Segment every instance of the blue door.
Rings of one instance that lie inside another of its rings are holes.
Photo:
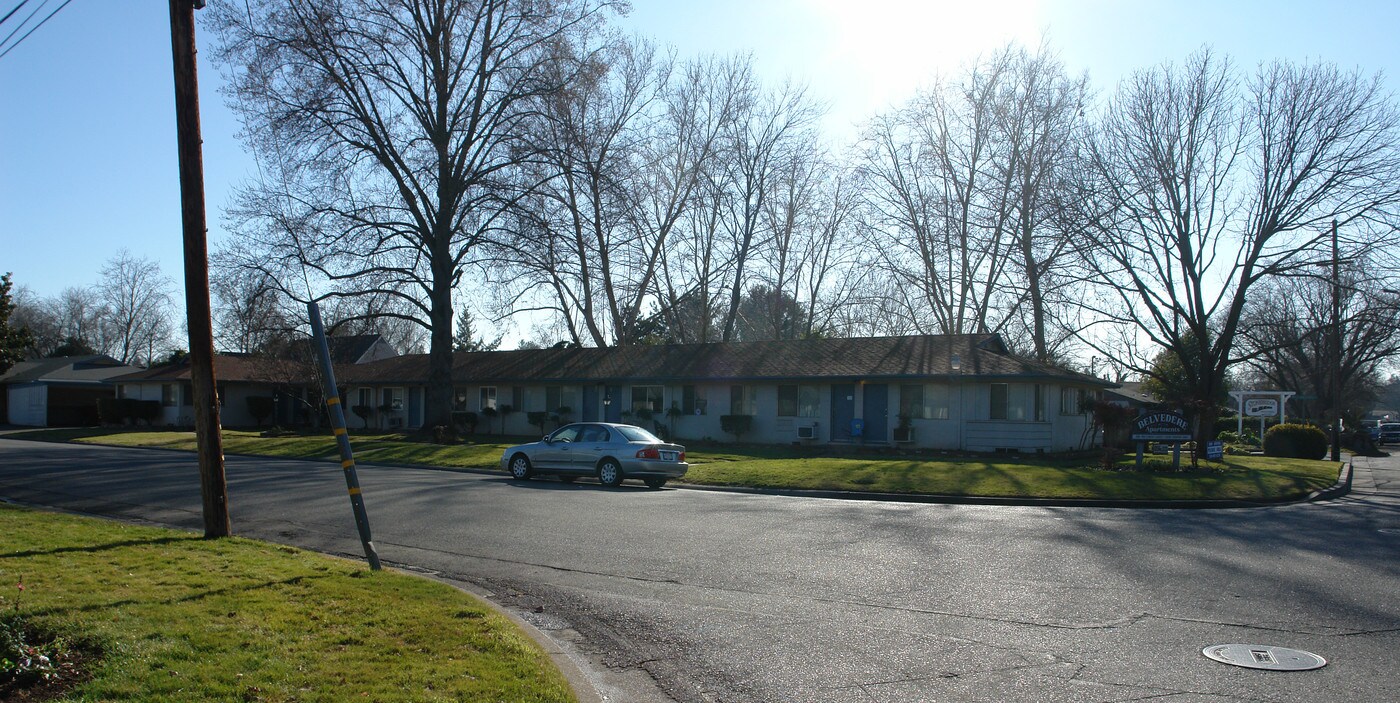
[[[422,407],[423,389],[420,387],[410,387],[408,391],[407,418],[407,425],[411,428],[417,428],[421,426],[423,422],[422,415]]]
[[[854,398],[854,384],[831,384],[831,437],[833,441],[851,441],[853,436],[851,431],[855,405]]]
[[[598,390],[598,386],[594,385],[585,385],[583,388],[583,406],[580,420],[583,422],[594,422],[598,421],[598,409],[600,402]]]
[[[888,408],[888,386],[884,384],[866,384],[864,388],[863,409],[865,442],[885,443],[889,441]]]
[[[617,423],[621,421],[621,412],[624,406],[624,400],[622,397],[622,390],[620,386],[607,386],[605,391],[607,396],[611,402],[605,408],[605,416],[604,421]]]

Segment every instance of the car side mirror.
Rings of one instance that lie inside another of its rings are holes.
[[[552,444],[552,440],[550,435],[547,435],[543,436],[541,441],[542,441],[547,444]]]

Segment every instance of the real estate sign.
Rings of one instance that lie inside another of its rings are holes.
[[[1153,412],[1138,417],[1134,422],[1131,440],[1142,442],[1180,442],[1192,440],[1187,420],[1178,413],[1170,412]]]

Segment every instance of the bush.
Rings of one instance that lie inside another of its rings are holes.
[[[1259,441],[1257,436],[1247,428],[1243,433],[1238,433],[1233,430],[1220,431],[1216,438],[1229,444],[1240,444],[1258,446]]]
[[[275,405],[273,397],[269,396],[250,396],[246,398],[246,403],[249,414],[253,417],[258,427],[261,427],[264,421],[273,414]]]
[[[479,417],[476,412],[466,411],[452,411],[450,415],[452,423],[454,429],[461,433],[466,434],[474,433],[479,422]]]
[[[162,405],[160,401],[152,400],[140,400],[134,402],[134,408],[132,412],[132,417],[139,421],[143,421],[150,427],[162,414]]]
[[[720,418],[721,429],[725,432],[734,435],[738,441],[743,435],[749,433],[752,428],[753,416],[747,415],[721,415]]]
[[[1312,425],[1292,424],[1280,424],[1269,428],[1265,434],[1263,448],[1266,456],[1291,458],[1322,459],[1328,454],[1328,440],[1326,434],[1320,429]]]
[[[363,424],[364,429],[368,429],[368,419],[373,415],[373,407],[366,405],[356,405],[351,407],[351,412],[361,419]]]
[[[527,421],[532,425],[538,427],[541,434],[545,434],[544,426],[549,420],[551,414],[546,411],[527,411]]]

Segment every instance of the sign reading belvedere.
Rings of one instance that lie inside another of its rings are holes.
[[[1132,437],[1132,441],[1184,442],[1192,439],[1187,420],[1179,414],[1172,412],[1153,412],[1139,417],[1134,421]]]

